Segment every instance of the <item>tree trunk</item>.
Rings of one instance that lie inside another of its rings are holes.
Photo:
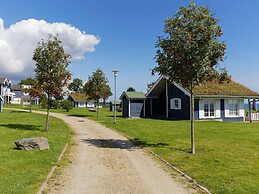
[[[50,105],[50,99],[48,96],[47,102],[48,106],[47,104],[47,114],[45,128],[45,132],[47,132],[49,128],[49,119]]]
[[[99,116],[99,100],[97,100],[97,110],[96,108],[97,112],[97,119]]]
[[[195,154],[195,147],[194,132],[194,99],[193,92],[191,89],[191,153],[194,154]]]
[[[32,110],[32,107],[31,102],[32,104],[32,99],[30,95],[30,102],[29,109],[31,114]]]

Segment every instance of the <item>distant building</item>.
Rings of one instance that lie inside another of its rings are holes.
[[[69,93],[68,99],[72,101],[74,103],[74,107],[79,107],[94,108],[95,106],[95,101],[93,100],[89,100],[87,95],[80,93],[71,93],[70,95]]]
[[[5,104],[9,104],[12,99],[14,95],[13,91],[12,93],[11,90],[11,85],[12,87],[11,81],[6,78],[2,77],[0,77],[0,96],[2,97],[3,101]]]

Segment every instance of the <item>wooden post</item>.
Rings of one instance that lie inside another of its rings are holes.
[[[251,124],[252,122],[252,117],[251,104],[250,99],[248,99],[249,113],[249,120]]]

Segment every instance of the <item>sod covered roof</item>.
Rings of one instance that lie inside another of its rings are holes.
[[[206,82],[194,88],[194,94],[197,95],[213,95],[232,96],[244,96],[249,97],[249,96],[253,97],[258,96],[259,98],[259,94],[255,92],[244,86],[243,85],[231,80],[230,82],[226,82],[220,83],[218,81],[214,81]]]
[[[123,92],[123,93],[120,98],[121,100],[124,95],[129,99],[146,99],[146,97],[144,93],[140,92],[135,92],[129,91],[131,92]]]
[[[87,102],[88,100],[88,99],[87,95],[80,93],[71,93],[69,96],[76,102]]]

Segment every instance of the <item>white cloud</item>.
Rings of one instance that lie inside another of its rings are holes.
[[[20,75],[25,76],[31,75],[34,65],[32,58],[33,52],[37,45],[37,43],[43,39],[47,39],[48,35],[50,34],[54,35],[58,34],[61,41],[62,41],[65,51],[71,55],[73,60],[78,60],[83,59],[85,53],[95,51],[95,46],[100,42],[99,38],[93,35],[88,34],[68,24],[64,23],[47,23],[46,21],[33,19],[23,20],[12,25],[8,28],[4,28],[4,22],[2,18],[0,18],[0,75],[8,75],[16,77]]]

